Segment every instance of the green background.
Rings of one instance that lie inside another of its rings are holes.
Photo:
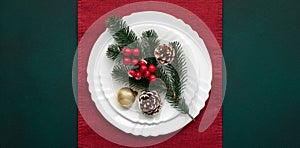
[[[300,99],[299,94],[300,50],[299,46],[300,20],[300,1],[292,0],[250,0],[246,1],[234,0],[224,0],[223,31],[223,53],[226,61],[228,76],[227,92],[223,106],[223,133],[224,147],[300,147]]]
[[[223,49],[227,67],[228,77],[227,90],[223,107],[223,147],[300,147],[300,100],[298,92],[299,72],[300,67],[299,36],[300,17],[299,2],[295,0],[250,0],[246,1],[234,0],[224,0],[223,23]],[[71,75],[73,57],[75,53],[77,42],[76,20],[77,16],[77,1],[71,0],[57,0],[47,1],[32,0],[28,1],[17,0],[13,1],[2,1],[0,7],[0,48],[0,127],[1,131],[0,138],[0,147],[77,147],[77,112],[72,90]]]

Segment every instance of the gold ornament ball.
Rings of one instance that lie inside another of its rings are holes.
[[[137,92],[132,90],[132,89],[125,87],[123,88],[122,88],[118,91],[117,96],[117,100],[120,105],[125,108],[129,108],[132,104],[134,101],[137,94]]]

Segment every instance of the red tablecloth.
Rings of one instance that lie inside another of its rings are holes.
[[[198,132],[199,124],[204,112],[202,111],[196,119],[196,121],[192,122],[185,127],[178,134],[166,141],[162,143],[158,144],[152,147],[171,147],[175,146],[182,147],[222,147],[222,110],[218,115],[216,119],[213,123],[205,132],[201,133]],[[178,5],[191,11],[204,21],[211,30],[217,39],[221,47],[222,43],[222,0],[192,0],[188,1],[172,0],[165,0],[164,2],[172,3]],[[130,3],[139,2],[135,0],[113,0],[115,1],[107,0],[78,0],[78,40],[80,41],[81,38],[90,25],[101,16],[111,10],[121,6]],[[110,142],[101,137],[97,134],[87,125],[82,117],[79,112],[78,117],[78,147],[121,147],[118,145]],[[88,94],[87,84],[85,81],[83,89],[78,89],[79,93],[83,93]],[[79,60],[78,66],[86,66],[87,62],[87,59],[83,60]],[[82,58],[80,54],[78,54],[78,59]],[[81,74],[80,76],[85,76],[85,74]],[[205,107],[203,110],[207,109]]]

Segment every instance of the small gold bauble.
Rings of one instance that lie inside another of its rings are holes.
[[[120,105],[125,108],[129,108],[132,104],[134,101],[137,94],[137,92],[132,90],[132,89],[125,87],[123,88],[122,88],[118,91],[117,96],[117,100]]]

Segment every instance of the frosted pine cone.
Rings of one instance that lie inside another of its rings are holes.
[[[175,55],[175,51],[174,50],[171,46],[164,44],[160,45],[154,50],[154,55],[157,61],[161,64],[171,64],[173,60]]]
[[[143,91],[139,98],[139,106],[142,112],[147,115],[152,115],[159,112],[161,108],[162,105],[161,100],[159,94],[155,91],[149,92],[151,91]]]

